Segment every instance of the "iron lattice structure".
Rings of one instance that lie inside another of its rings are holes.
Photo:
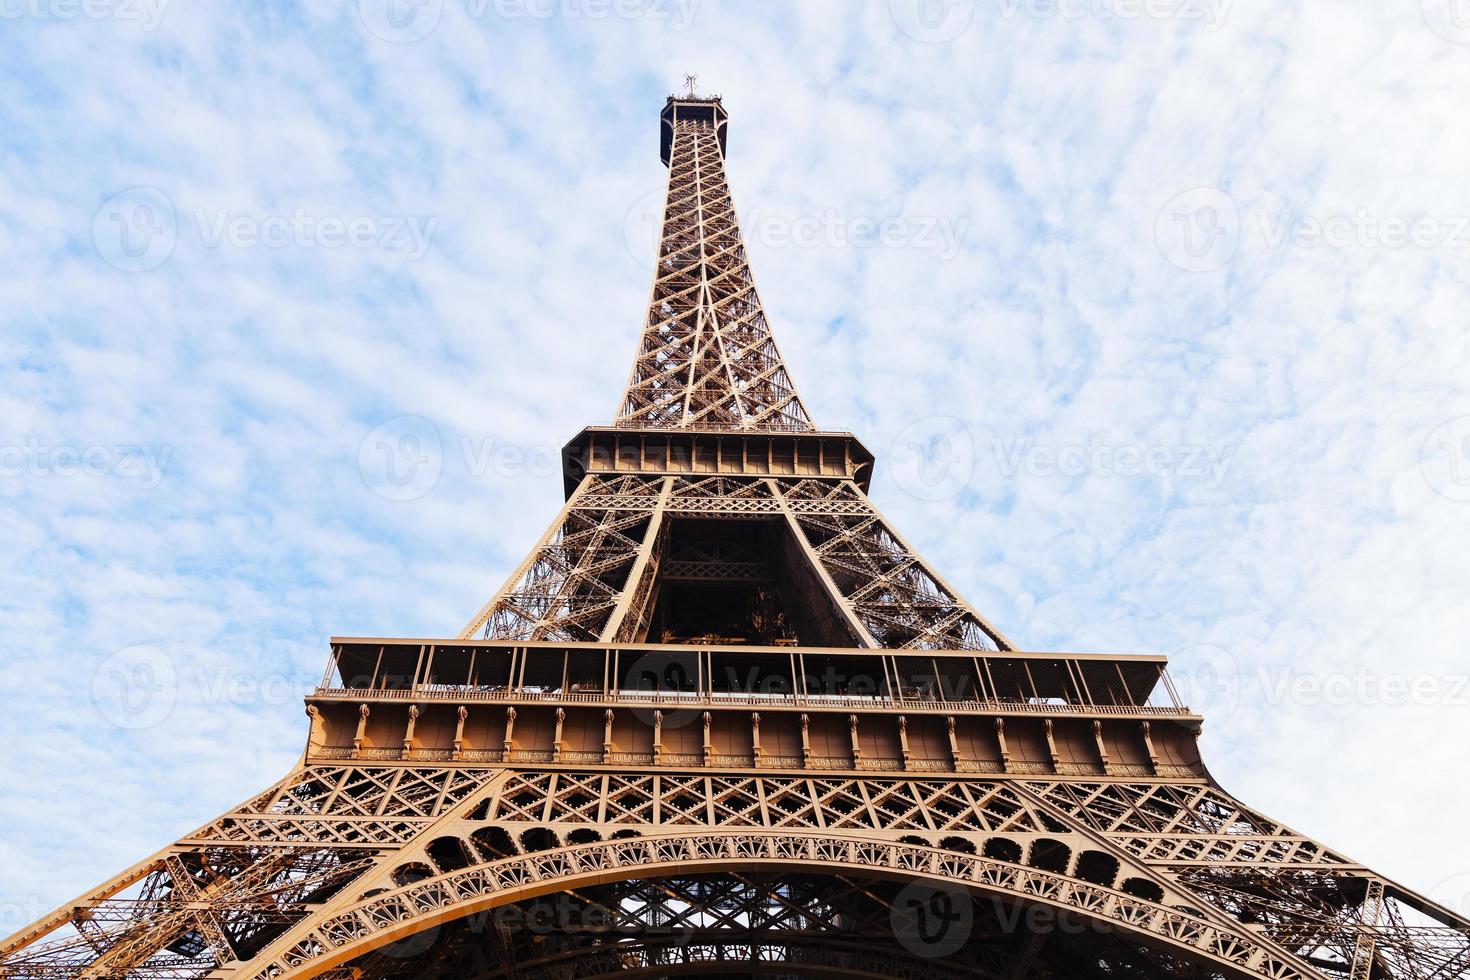
[[[1197,752],[1200,718],[1177,700],[1160,657],[1021,652],[917,555],[866,497],[873,458],[850,434],[816,430],[791,381],[756,295],[725,178],[726,116],[719,99],[670,98],[661,121],[669,193],[652,302],[616,423],[583,431],[565,450],[567,503],[525,563],[455,639],[336,638],[324,683],[307,701],[311,729],[302,762],[278,783],[0,944],[0,978],[510,978],[762,974],[1034,980],[1084,977],[1435,980],[1470,976],[1470,922],[1235,800],[1210,777]]]

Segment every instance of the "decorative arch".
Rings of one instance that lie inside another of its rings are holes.
[[[823,837],[814,833],[700,832],[604,841],[518,855],[412,883],[331,911],[290,932],[240,970],[250,980],[305,980],[387,945],[453,920],[527,899],[611,881],[724,871],[790,871],[852,874],[957,888],[1025,905],[1047,907],[1157,947],[1162,946],[1212,964],[1234,977],[1266,977],[1272,980],[1317,980],[1316,972],[1245,931],[1160,902],[1156,902],[1067,875],[936,848],[869,839]]]
[[[898,949],[879,949],[867,944],[822,935],[813,937],[785,936],[780,940],[782,958],[760,955],[769,952],[769,944],[733,944],[723,950],[721,958],[712,962],[702,945],[681,940],[620,942],[615,948],[616,964],[608,964],[608,948],[583,948],[517,963],[511,968],[517,976],[535,977],[622,978],[705,975],[714,967],[756,975],[768,974],[822,977],[854,977],[875,980],[1009,980],[1013,969],[1004,963],[993,964],[989,969],[971,964],[960,965]],[[487,978],[509,976],[510,972],[493,972]]]

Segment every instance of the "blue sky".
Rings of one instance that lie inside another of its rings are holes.
[[[1466,332],[1470,26],[1439,0],[1343,3],[895,0],[788,4],[683,0],[386,0],[229,5],[186,0],[0,1],[0,571],[6,792],[0,799],[0,931],[8,931],[205,821],[286,771],[305,741],[301,697],[322,673],[329,635],[451,635],[480,607],[541,532],[561,498],[552,452],[583,425],[611,419],[629,365],[651,274],[650,214],[660,199],[657,110],[689,70],[731,110],[730,172],[765,304],[809,408],[822,426],[854,430],[881,458],[873,496],[915,546],[1024,649],[1166,653],[1206,723],[1207,760],[1227,790],[1445,902],[1470,894],[1461,779],[1469,728],[1470,332]]]

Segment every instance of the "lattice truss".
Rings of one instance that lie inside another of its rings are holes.
[[[941,847],[1070,874],[1141,898],[1179,890],[1181,909],[1208,909],[1265,936],[1324,976],[1441,978],[1470,976],[1470,924],[1203,783],[897,779],[866,777],[637,776],[518,773],[501,787],[483,813],[488,821],[511,828],[505,841],[549,842],[546,826],[565,844],[628,833],[625,828],[760,828],[828,834],[897,835],[901,841]]]
[[[585,478],[538,546],[508,582],[459,635],[464,638],[566,641],[643,641],[665,543],[661,533],[670,517],[717,519],[772,519],[785,522],[832,605],[843,613],[852,629],[851,645],[874,648],[1010,650],[1011,644],[917,555],[852,480],[594,475]]]
[[[673,135],[666,200],[652,299],[632,371],[616,424],[633,427],[812,431],[813,425],[783,362],[757,294],[725,174],[721,145],[711,122],[681,118]]]
[[[489,977],[508,966],[594,976],[615,962],[626,968],[776,960],[814,965],[830,951],[832,968],[863,972],[884,963],[889,975],[916,976],[912,948],[864,934],[893,928],[894,885],[871,882],[865,869],[1000,900],[975,903],[975,940],[942,955],[933,968],[1008,977],[1089,975],[1080,964],[1114,962],[1125,977],[1247,976],[1427,980],[1470,976],[1470,924],[1202,783],[576,772],[344,765],[307,768],[0,945],[0,975],[7,978],[309,976],[330,949],[364,947],[356,967],[369,976],[385,967],[374,935],[411,936],[414,922],[453,919],[491,894],[546,893],[546,881],[562,882],[560,910],[601,909],[598,929],[502,929],[505,917],[469,917],[446,933],[392,945],[388,975],[459,973],[466,955]],[[1036,906],[1076,918],[1065,942],[1046,938],[1057,918],[994,931],[1005,909]],[[849,946],[815,941],[839,925]]]
[[[421,953],[406,957],[400,952],[368,954],[343,973],[367,980],[429,976],[535,980],[608,976],[631,970],[747,973],[764,965],[788,974],[800,968],[877,977],[1018,980],[1079,976],[1101,960],[1129,973],[1144,970],[1151,976],[1198,976],[1193,967],[1104,933],[1022,934],[1004,908],[938,890],[906,888],[903,884],[846,876],[724,874],[613,882],[458,920]]]
[[[487,770],[344,767],[326,766],[303,770],[71,904],[12,936],[0,949],[0,978],[138,977],[193,978],[248,958],[379,863],[385,853],[411,841],[493,775]]]

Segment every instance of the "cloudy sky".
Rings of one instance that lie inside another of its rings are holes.
[[[1444,901],[1470,894],[1463,779],[1469,734],[1470,310],[1469,16],[1438,0],[1291,3],[1218,0],[800,0],[390,0],[237,5],[181,0],[0,0],[0,654],[3,658],[0,933],[85,889],[279,777],[303,747],[302,695],[321,676],[329,635],[443,636],[459,630],[540,534],[561,500],[552,447],[614,413],[646,299],[661,181],[656,113],[689,71],[732,112],[729,168],[765,303],[810,409],[823,427],[852,429],[881,456],[873,496],[923,553],[1024,649],[1166,653],[1206,723],[1205,749],[1216,778],[1255,806]],[[408,446],[423,466],[395,482],[383,454]]]

